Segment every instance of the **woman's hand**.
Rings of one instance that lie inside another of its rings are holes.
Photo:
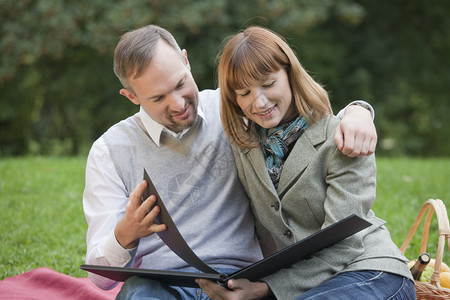
[[[214,282],[210,280],[204,279],[197,279],[196,282],[209,297],[210,299],[215,300],[240,300],[261,299],[271,295],[271,292],[268,286],[265,282],[252,282],[246,279],[230,279],[227,283],[229,289],[227,289]]]

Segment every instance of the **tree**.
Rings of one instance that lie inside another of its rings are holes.
[[[435,89],[446,91],[449,71],[442,67],[447,60],[448,38],[448,22],[439,10],[449,6],[445,1],[433,0],[434,9],[421,0],[411,3],[403,0],[385,1],[374,3],[364,0],[250,0],[246,1],[226,0],[112,0],[2,0],[0,14],[0,92],[0,155],[47,154],[85,154],[92,141],[114,123],[138,110],[119,94],[120,84],[112,72],[112,54],[120,35],[129,30],[153,23],[166,28],[173,33],[182,48],[187,49],[194,76],[201,89],[215,87],[215,59],[224,38],[249,25],[264,25],[280,33],[296,48],[302,62],[330,91],[333,107],[338,108],[358,96],[375,104],[378,115],[376,119],[381,137],[392,137],[404,153],[418,153],[437,141],[442,141],[442,134],[432,130],[437,126],[448,129],[443,120],[447,103],[444,94],[439,96]],[[411,17],[422,18],[411,26],[397,23],[400,11],[407,22]],[[441,154],[449,149],[447,144],[441,142],[428,153]],[[413,46],[428,39],[431,50]],[[442,73],[442,78],[436,78],[429,66]],[[417,57],[423,58],[423,64],[417,64]],[[398,115],[404,112],[411,112],[408,116]]]
[[[437,0],[429,1],[409,1],[403,0],[374,2],[366,0],[357,1],[365,9],[365,16],[360,24],[340,23],[339,27],[335,18],[329,18],[327,22],[311,31],[307,35],[323,34],[328,31],[334,32],[334,39],[321,39],[330,42],[330,47],[338,56],[333,73],[325,79],[333,99],[338,101],[340,106],[350,99],[356,97],[369,100],[375,107],[377,112],[376,123],[380,139],[377,153],[385,155],[426,155],[445,156],[450,153],[450,143],[448,139],[450,132],[450,125],[448,116],[450,87],[447,83],[450,78],[450,59],[448,55],[450,48],[450,21],[446,12],[450,11],[450,2]],[[323,69],[318,72],[319,76],[326,73]]]

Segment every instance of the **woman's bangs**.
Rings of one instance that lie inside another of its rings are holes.
[[[280,66],[270,52],[262,51],[259,49],[250,49],[248,48],[242,49],[234,54],[229,71],[230,87],[234,90],[238,90],[252,85],[261,80],[271,73],[279,71]]]

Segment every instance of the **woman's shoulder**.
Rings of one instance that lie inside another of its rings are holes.
[[[333,136],[334,136],[334,132],[340,121],[341,120],[333,115],[327,114],[313,124],[309,126],[308,130],[305,132],[308,137],[311,141],[316,141],[319,143],[324,141]]]

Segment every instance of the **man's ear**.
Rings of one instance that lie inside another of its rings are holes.
[[[133,93],[126,89],[121,89],[120,92],[120,94],[124,96],[130,100],[130,101],[136,105],[140,105],[140,103],[136,96]]]
[[[187,54],[187,50],[183,49],[182,52],[184,60],[185,63],[189,70],[191,70],[191,69],[188,58]]]

